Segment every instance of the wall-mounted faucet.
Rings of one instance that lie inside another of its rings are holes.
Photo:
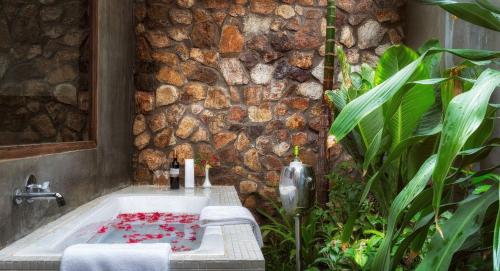
[[[55,192],[50,192],[50,182],[46,181],[41,184],[38,184],[35,175],[29,175],[26,181],[26,185],[24,191],[20,189],[16,189],[14,192],[14,204],[19,205],[24,201],[31,203],[37,198],[42,198],[49,199],[54,198],[60,208],[65,205],[65,200],[63,196],[59,193]]]

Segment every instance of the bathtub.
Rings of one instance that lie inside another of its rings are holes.
[[[199,214],[202,208],[209,205],[209,197],[205,196],[183,196],[148,194],[117,194],[110,197],[103,201],[100,205],[90,209],[77,219],[71,221],[49,233],[36,242],[15,253],[14,256],[61,256],[64,249],[71,245],[82,243],[86,243],[98,229],[98,228],[122,213],[136,213],[141,212],[145,213],[158,212],[181,213]],[[180,254],[217,255],[224,255],[224,246],[221,227],[207,227],[204,231],[200,247],[198,249],[187,252],[176,252],[172,255],[174,259]]]
[[[74,244],[85,243],[94,235],[100,226],[122,213],[150,213],[155,212],[199,214],[203,207],[211,205],[240,205],[239,199],[233,187],[214,187],[209,190],[198,189],[186,191],[182,190],[173,191],[161,189],[151,186],[134,186],[115,192],[92,201],[82,206],[37,230],[31,234],[0,251],[0,270],[12,269],[25,270],[57,270],[64,249]],[[194,250],[182,252],[175,252],[171,254],[171,270],[197,270],[205,268],[209,269],[214,268],[222,270],[264,270],[264,259],[249,225],[235,225],[233,226],[212,226],[204,229],[200,245]]]

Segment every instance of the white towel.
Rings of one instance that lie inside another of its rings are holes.
[[[171,248],[169,243],[137,243],[135,244],[80,244],[71,246],[65,249],[61,260],[60,271],[140,271],[168,271],[170,258]]]
[[[252,214],[247,208],[240,206],[207,206],[202,209],[200,216],[200,225],[204,227],[209,226],[222,226],[227,225],[246,224],[250,224],[256,239],[260,247],[264,246],[261,233],[260,228]]]

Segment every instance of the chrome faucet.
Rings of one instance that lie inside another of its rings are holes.
[[[18,188],[14,192],[14,204],[19,205],[24,201],[31,203],[37,198],[44,198],[49,199],[54,198],[60,208],[66,204],[64,197],[60,193],[54,192],[50,192],[50,182],[46,181],[41,184],[38,184],[35,175],[29,175],[26,181],[26,185],[24,191]]]

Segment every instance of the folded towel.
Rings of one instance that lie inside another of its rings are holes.
[[[200,225],[204,227],[209,226],[219,226],[241,224],[250,224],[256,239],[260,247],[264,246],[261,233],[260,228],[255,219],[251,213],[248,209],[240,206],[207,206],[202,209],[200,216]]]
[[[122,271],[168,271],[171,249],[170,244],[166,243],[137,243],[135,244],[81,244],[70,246],[64,250],[60,267],[60,271],[113,271],[117,270]]]

